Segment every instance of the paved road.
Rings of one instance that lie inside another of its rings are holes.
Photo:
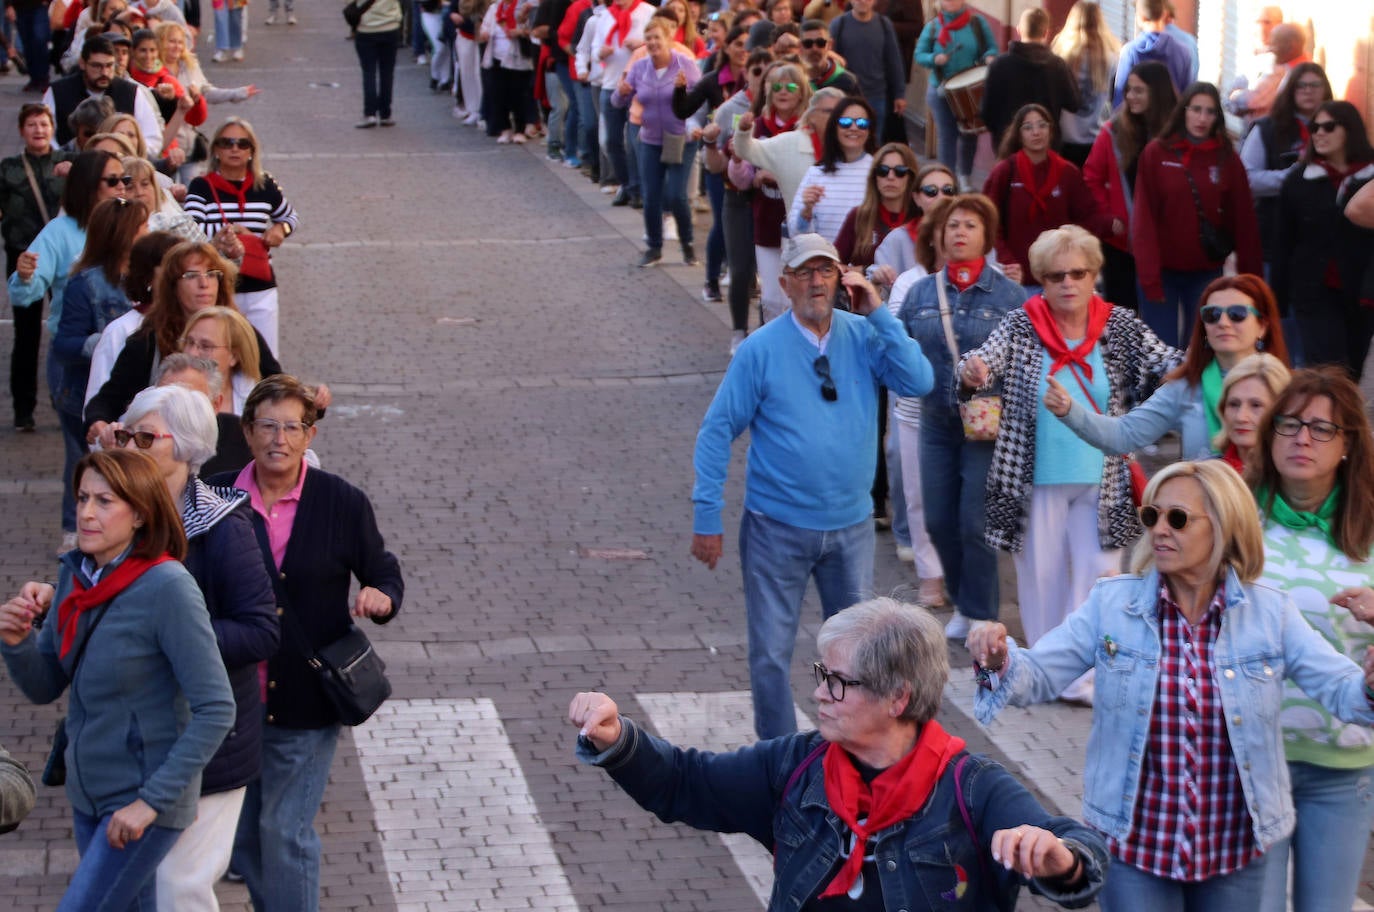
[[[685,743],[722,747],[750,740],[740,584],[733,544],[715,573],[688,558],[690,452],[696,426],[724,367],[729,332],[722,305],[701,305],[697,269],[631,269],[640,230],[637,213],[611,209],[590,184],[527,149],[495,146],[454,122],[404,52],[398,74],[396,129],[360,131],[351,126],[361,111],[356,64],[334,9],[309,6],[295,30],[253,28],[246,64],[206,66],[221,85],[252,81],[266,90],[255,102],[212,112],[249,116],[266,144],[265,162],[301,211],[301,229],[281,253],[283,364],[309,379],[328,380],[337,398],[315,444],[326,465],[370,492],[389,545],[402,557],[409,586],[402,616],[375,636],[397,691],[380,716],[344,737],[321,816],[326,909],[666,909],[756,912],[766,891],[767,859],[753,846],[652,821],[595,772],[575,766],[564,711],[574,690],[605,689],[657,730]],[[57,533],[60,438],[50,412],[32,437],[0,432],[0,593],[29,578],[50,576]],[[968,694],[953,686],[944,716],[976,748],[1004,757],[1038,786],[1047,803],[1074,812],[1087,713],[1057,705],[1014,716],[986,734],[962,715]],[[16,912],[52,908],[75,861],[65,799],[44,788],[39,809],[17,834],[0,839],[0,890]],[[31,706],[0,680],[0,742],[39,768],[59,708]],[[820,610],[812,603],[793,668],[799,712],[810,710],[805,671]],[[897,592],[912,583],[880,535],[878,589]],[[737,457],[729,492],[730,519],[738,519],[741,467]],[[11,111],[21,100],[13,77],[0,84],[0,105]],[[247,909],[242,887],[221,886],[225,909]],[[0,365],[6,365],[10,331],[0,327]]]

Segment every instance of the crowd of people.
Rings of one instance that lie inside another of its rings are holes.
[[[1009,47],[965,0],[937,0],[927,17],[895,0],[766,4],[628,0],[376,0],[360,3],[352,38],[363,75],[363,128],[394,126],[393,71],[409,26],[436,93],[452,92],[455,117],[502,145],[532,144],[602,186],[609,205],[643,210],[645,268],[674,240],[686,265],[704,265],[703,299],[730,302],[730,364],[696,438],[692,556],[714,569],[724,553],[724,491],[733,440],[750,431],[739,546],[757,746],[732,755],[687,755],[622,718],[609,696],[580,693],[569,707],[583,761],[605,766],[634,798],[665,819],[751,834],[776,852],[775,908],[865,908],[925,906],[901,853],[987,908],[1008,908],[1021,881],[1069,908],[1280,908],[1290,885],[1297,912],[1351,906],[1374,812],[1364,780],[1374,763],[1374,563],[1374,440],[1358,388],[1374,329],[1374,148],[1359,109],[1334,95],[1300,28],[1265,10],[1267,63],[1226,91],[1199,77],[1196,41],[1174,23],[1168,0],[1137,0],[1139,36],[1120,43],[1091,0],[1079,0],[1058,32],[1044,9],[1026,9]],[[67,41],[19,28],[34,101],[17,114],[22,153],[0,163],[0,223],[16,330],[10,380],[16,430],[36,429],[41,330],[50,335],[44,375],[63,440],[60,571],[0,605],[0,654],[25,697],[69,704],[54,754],[64,762],[80,861],[61,908],[85,909],[98,892],[116,907],[214,908],[213,883],[232,870],[261,911],[318,908],[320,847],[314,826],[343,720],[311,666],[362,617],[384,624],[399,611],[404,583],[364,493],[323,468],[311,447],[331,392],[287,374],[280,359],[282,305],[272,255],[301,223],[249,119],[211,116],[209,105],[250,100],[258,90],[209,85],[196,58],[199,19],[170,0],[151,6],[105,0],[70,14]],[[1084,822],[1053,817],[1013,778],[938,725],[947,639],[966,641],[977,663],[979,716],[1050,698],[1092,707]],[[825,617],[814,667],[820,732],[797,735],[790,676],[804,593],[814,578]],[[891,528],[900,559],[915,566],[917,607],[873,598],[876,528]],[[928,69],[925,120],[939,154],[924,163],[908,142],[907,74]],[[214,62],[243,59],[243,8],[230,0],[215,9]],[[1014,561],[1021,642],[1003,626],[998,552]],[[1182,457],[1146,483],[1134,456],[1171,440]],[[997,161],[975,185],[975,159],[986,131]],[[695,214],[711,215],[699,261]],[[297,22],[290,0],[265,23]],[[927,608],[953,608],[942,630]]]

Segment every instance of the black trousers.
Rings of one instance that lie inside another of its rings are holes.
[[[26,307],[13,307],[14,335],[10,374],[10,388],[16,425],[22,419],[31,418],[35,411],[37,399],[39,353],[44,315],[44,300],[39,300]],[[24,251],[6,248],[7,276],[15,271],[18,255]]]
[[[492,95],[487,131],[489,136],[497,137],[504,131],[512,129],[516,132],[523,132],[528,122],[527,115],[532,96],[533,71],[512,69],[502,66],[498,60],[490,67]]]

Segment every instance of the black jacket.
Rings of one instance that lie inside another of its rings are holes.
[[[1347,307],[1354,308],[1366,301],[1374,303],[1374,230],[1357,227],[1344,216],[1344,207],[1356,191],[1374,178],[1374,164],[1369,164],[1345,181],[1339,190],[1319,164],[1294,167],[1285,178],[1279,195],[1276,258],[1271,265],[1271,285],[1285,316],[1295,306],[1302,310],[1304,303],[1317,304],[1329,294],[1327,264],[1334,260],[1340,281],[1340,297]]]
[[[1016,113],[1024,104],[1039,103],[1049,110],[1056,129],[1062,110],[1077,110],[1080,105],[1077,83],[1067,65],[1044,45],[1012,41],[1007,52],[997,58],[989,66],[980,116],[991,132],[994,149],[998,146],[1006,129],[1013,122]]]
[[[674,88],[672,99],[672,108],[674,116],[684,120],[690,118],[704,103],[713,111],[735,92],[737,81],[733,80],[724,86],[720,81],[720,69],[712,69],[703,74],[697,83],[689,88],[678,86]]]
[[[354,576],[362,586],[378,589],[392,600],[392,614],[372,620],[379,625],[389,622],[401,608],[404,587],[399,560],[385,548],[370,501],[364,493],[341,478],[319,469],[307,468],[301,497],[282,564],[275,580],[279,607],[292,617],[282,616],[281,647],[268,664],[267,723],[288,729],[320,729],[339,722],[307,660],[313,652],[345,635],[351,623],[349,591]],[[209,479],[210,484],[232,486],[236,475],[226,473]],[[292,616],[308,642],[302,645],[293,631]],[[252,510],[254,528],[265,527],[261,515]]]
[[[84,82],[84,74],[78,72],[51,82],[55,108],[55,132],[58,145],[65,145],[74,135],[68,123],[68,118],[80,102],[91,95]],[[117,112],[133,115],[138,85],[133,80],[117,77],[112,79],[105,94],[113,100]]]

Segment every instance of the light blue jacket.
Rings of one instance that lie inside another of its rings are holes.
[[[1084,821],[1110,837],[1123,840],[1129,833],[1136,804],[1159,677],[1161,645],[1157,607],[1160,578],[1153,569],[1143,577],[1119,576],[1098,581],[1087,602],[1027,651],[1009,640],[1008,662],[995,690],[980,689],[976,699],[976,718],[987,725],[1004,706],[1050,701],[1086,670],[1096,668],[1094,712],[1085,765]],[[1243,790],[1259,846],[1264,850],[1293,831],[1295,818],[1279,720],[1285,677],[1340,719],[1374,725],[1374,713],[1364,695],[1363,674],[1359,666],[1333,649],[1305,620],[1286,593],[1260,584],[1241,584],[1233,571],[1228,570],[1220,629],[1213,653],[1214,673]]]
[[[21,281],[16,271],[8,277],[8,292],[12,306],[20,307],[30,306],[51,290],[52,298],[47,324],[50,335],[56,334],[60,318],[64,291],[69,278],[71,268],[84,249],[86,241],[86,231],[78,226],[76,220],[64,212],[60,213],[42,229],[27,250],[38,255],[38,263],[35,273],[28,282]]]
[[[1201,386],[1192,386],[1182,379],[1166,382],[1145,402],[1124,415],[1116,417],[1102,415],[1076,401],[1072,403],[1068,414],[1061,420],[1084,441],[1110,455],[1127,453],[1153,443],[1170,430],[1178,430],[1181,435],[1181,458],[1185,460],[1207,459],[1215,455],[1209,436]]]

